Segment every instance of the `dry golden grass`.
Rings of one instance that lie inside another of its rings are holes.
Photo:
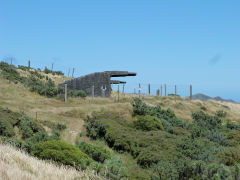
[[[91,180],[97,180],[104,179],[89,171],[81,172],[76,170],[65,166],[58,166],[54,164],[40,160],[30,156],[19,150],[17,150],[10,146],[0,144],[0,179],[5,180],[21,180],[59,180]]]
[[[71,143],[74,143],[79,133],[83,132],[84,130],[83,126],[84,122],[83,120],[86,115],[90,115],[94,111],[98,111],[102,110],[111,112],[119,115],[128,120],[132,120],[131,112],[133,111],[130,103],[136,95],[124,94],[126,95],[120,94],[120,102],[117,101],[117,93],[114,91],[111,98],[87,98],[83,99],[79,98],[75,98],[69,99],[67,103],[61,100],[53,98],[47,98],[31,92],[21,84],[14,84],[0,77],[0,106],[7,107],[14,111],[23,111],[32,118],[36,118],[36,112],[38,121],[42,122],[45,121],[65,123],[68,128],[63,135],[63,139]],[[226,111],[228,115],[224,120],[228,119],[235,122],[240,122],[240,104],[234,103],[211,101],[204,102],[196,100],[192,101],[188,99],[177,97],[166,97],[142,96],[143,100],[149,104],[154,105],[160,104],[165,109],[170,108],[181,118],[191,120],[191,114],[196,111],[205,110],[206,113],[213,114],[218,110],[222,110]]]

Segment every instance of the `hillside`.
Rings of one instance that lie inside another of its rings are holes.
[[[222,98],[218,96],[213,98],[209,96],[202,94],[196,94],[192,96],[192,99],[195,100],[199,100],[203,101],[214,100],[224,102],[230,102],[234,103],[234,101],[230,99],[227,100]]]
[[[113,92],[111,98],[90,98],[70,97],[66,103],[58,96],[49,97],[43,93],[29,89],[28,82],[26,78],[23,83],[8,80],[1,73],[0,78],[0,107],[6,108],[0,111],[1,115],[5,121],[12,118],[17,122],[12,123],[12,130],[14,134],[10,139],[10,142],[17,139],[22,147],[26,148],[30,153],[41,158],[50,159],[39,153],[43,147],[61,146],[72,149],[87,159],[87,164],[92,162],[92,158],[95,162],[90,166],[104,177],[108,168],[112,172],[108,174],[108,178],[113,179],[154,179],[152,175],[158,177],[158,171],[166,173],[165,169],[170,169],[174,179],[178,179],[179,175],[196,170],[199,166],[205,170],[200,173],[211,177],[211,172],[205,172],[213,166],[220,171],[216,170],[216,176],[220,174],[225,168],[227,175],[223,177],[233,178],[234,174],[238,176],[237,172],[233,169],[240,163],[239,150],[239,143],[240,104],[229,102],[220,102],[213,100],[204,101],[187,99],[176,96],[160,97],[150,96],[142,96],[140,101],[136,101],[136,95],[120,94],[120,101],[117,101],[117,97],[116,92]],[[37,124],[37,132],[35,126],[31,127],[32,135],[37,138],[32,140],[28,133],[24,140],[26,124],[25,119],[19,119],[18,116],[22,116],[20,112],[24,112],[28,118],[28,124]],[[43,72],[37,72],[44,76],[49,76],[55,84],[64,80],[67,77],[55,75],[47,75]],[[18,70],[22,76],[29,77],[29,72]],[[230,156],[237,154],[233,159],[224,161],[227,156],[228,151]],[[183,151],[185,141],[190,149]],[[44,138],[39,140],[39,132],[44,134]],[[195,169],[184,169],[190,166],[194,166]],[[195,177],[195,174],[188,174],[187,177]],[[189,165],[189,166],[177,164],[181,162]],[[65,141],[66,142],[52,141],[56,139]],[[67,142],[75,146],[63,144]],[[10,111],[10,116],[4,113]],[[96,157],[96,152],[102,154]],[[193,153],[193,158],[187,153]],[[68,165],[76,164],[70,161]],[[39,149],[36,150],[36,144]],[[161,162],[166,164],[157,164]],[[62,163],[63,161],[56,159]],[[160,169],[162,165],[164,169]]]
[[[74,169],[64,166],[58,166],[52,163],[43,161],[36,158],[30,156],[25,153],[10,146],[0,144],[0,179],[16,179],[39,180],[54,180],[77,179],[83,179],[87,180],[94,179],[103,179],[100,177],[95,175],[91,172],[80,172]]]

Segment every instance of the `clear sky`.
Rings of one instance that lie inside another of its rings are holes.
[[[46,0],[37,1],[15,0],[0,0],[0,56],[1,60],[8,56],[15,56],[15,65],[20,64],[27,65],[27,60],[31,58],[32,66],[42,68],[46,66],[51,67],[51,63],[54,62],[54,70],[61,70],[66,73],[69,67],[75,67],[77,77],[88,73],[109,70],[126,70],[139,73],[137,77],[126,78],[131,88],[139,83],[150,83],[157,87],[160,83],[185,85],[192,84],[194,93],[203,93],[213,96],[220,96],[240,101],[240,0],[234,0],[126,0],[80,0],[76,1]]]

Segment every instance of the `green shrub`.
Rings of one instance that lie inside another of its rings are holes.
[[[92,161],[92,159],[90,158],[76,147],[70,144],[60,141],[52,140],[54,141],[39,142],[41,143],[37,144],[32,152],[33,155],[46,160],[52,160],[59,163],[66,165],[72,166],[78,169],[86,169],[87,165],[88,167]]]
[[[10,122],[3,119],[2,118],[1,116],[0,119],[0,135],[4,136],[11,137],[15,135],[14,131],[13,126]]]
[[[85,120],[86,123],[87,121],[87,125],[85,126],[87,131],[87,136],[93,139],[101,138],[105,136],[106,132],[106,126],[96,119],[96,117],[90,118],[91,117],[87,117]]]
[[[147,115],[148,110],[149,111],[148,107],[145,103],[144,104],[140,98],[134,98],[132,102],[133,110],[133,115]]]
[[[66,125],[61,123],[57,123],[56,128],[57,130],[61,131],[66,129],[68,127]]]
[[[43,72],[46,74],[50,74],[52,71],[46,67],[45,68]]]
[[[105,163],[103,165],[104,168],[106,172],[105,171],[106,175],[105,176],[110,179],[115,180],[127,180],[128,178],[128,172],[127,168],[124,163],[120,158],[114,157],[110,159],[105,161]]]
[[[202,112],[197,112],[199,113],[193,113],[192,116],[194,120],[194,124],[195,122],[198,126],[207,130],[208,128],[208,130],[215,129],[221,127],[222,123],[222,122],[220,118],[215,116],[211,116]]]
[[[83,142],[79,144],[78,147],[80,150],[88,155],[94,160],[98,162],[103,163],[106,159],[110,159],[111,157],[111,156],[110,152],[106,150],[103,148],[89,144],[85,142]]]
[[[224,180],[233,180],[230,169],[226,166],[222,164],[210,163],[212,164],[210,164],[206,167],[204,172],[202,176],[202,179],[217,180],[215,179]]]
[[[0,62],[0,69],[2,70],[2,74],[4,78],[8,79],[9,81],[13,81],[15,83],[21,82],[22,83],[24,82],[24,78],[20,76],[20,75],[15,66],[11,65],[8,65],[10,64],[4,62]]]
[[[179,174],[178,173],[177,168],[176,170],[175,164],[165,161],[161,161],[159,162],[154,166],[154,170],[151,178],[153,180],[167,180],[165,179],[173,180],[178,179]]]
[[[219,117],[220,118],[225,118],[227,116],[227,112],[226,112],[222,110],[218,110],[217,112],[216,110],[215,116]]]
[[[29,67],[21,65],[18,65],[18,68],[24,71],[28,71],[29,69]]]
[[[177,154],[181,157],[183,156],[188,158],[192,160],[200,160],[205,162],[209,162],[215,160],[216,158],[217,153],[223,150],[224,149],[220,146],[218,146],[212,142],[211,143],[208,139],[202,138],[198,138],[192,139],[187,137],[178,143],[177,150],[179,154]]]
[[[86,93],[82,90],[68,90],[68,95],[72,97],[82,97],[82,98],[86,97]]]
[[[232,130],[226,133],[227,135],[227,145],[230,146],[235,146],[240,145],[240,130]]]
[[[227,139],[226,135],[217,130],[210,130],[212,131],[207,131],[207,134],[206,135],[208,139],[221,145],[224,146],[227,144]]]
[[[226,150],[219,153],[218,156],[221,160],[222,162],[228,166],[233,166],[231,165],[239,164],[240,162],[240,146],[236,146],[238,147],[230,147],[226,149]]]
[[[38,123],[34,121],[30,118],[23,114],[22,117],[18,118],[18,121],[17,126],[19,127],[20,131],[22,134],[22,138],[25,139],[32,137],[33,135],[34,134],[38,132],[45,132],[45,131]]]
[[[162,123],[158,118],[152,116],[146,115],[148,116],[139,116],[137,120],[133,122],[134,127],[137,129],[145,131],[158,130],[164,130]]]
[[[226,125],[227,128],[233,130],[240,130],[240,125],[238,124],[233,123],[230,121],[228,121]]]

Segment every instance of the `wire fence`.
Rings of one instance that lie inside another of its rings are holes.
[[[192,85],[183,85],[159,84],[153,84],[139,83],[137,84],[130,84],[112,85],[113,92],[114,91],[118,91],[118,89],[121,93],[134,94],[138,95],[137,94],[153,96],[162,96],[177,95],[182,97],[191,98],[192,96]]]

